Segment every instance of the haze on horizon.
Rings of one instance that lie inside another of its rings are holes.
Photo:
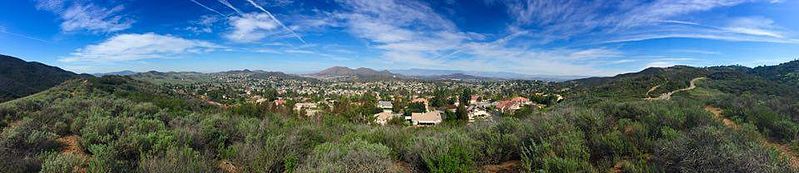
[[[796,32],[799,28],[799,1],[781,0],[667,0],[614,2],[573,0],[559,1],[512,0],[423,1],[409,0],[332,0],[312,1],[290,0],[185,0],[163,1],[150,0],[128,1],[24,0],[0,2],[0,27],[0,53],[56,66],[79,73],[95,73],[127,70],[140,71],[189,71],[210,72],[245,69],[301,73],[317,71],[333,66],[364,67],[382,70],[421,68],[426,69],[507,72],[536,75],[606,76],[648,68],[677,65],[708,66],[737,64],[746,66],[771,65],[799,58],[799,37]]]

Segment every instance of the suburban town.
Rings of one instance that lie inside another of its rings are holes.
[[[490,120],[503,116],[512,116],[523,112],[528,113],[562,101],[564,97],[550,90],[549,83],[541,81],[519,80],[502,80],[469,82],[457,80],[388,79],[372,80],[342,80],[341,76],[336,77],[311,75],[307,76],[291,75],[283,73],[245,70],[214,73],[186,73],[172,72],[168,73],[154,72],[140,73],[132,77],[155,81],[174,90],[204,99],[211,104],[223,107],[240,103],[250,103],[260,105],[267,105],[274,110],[283,110],[296,115],[310,118],[341,113],[340,109],[351,109],[355,107],[363,107],[367,111],[357,112],[361,116],[369,115],[366,123],[382,125],[390,123],[406,123],[413,126],[428,126],[459,118],[459,114],[469,122]]]
[[[0,0],[0,93],[0,173],[462,173],[740,173],[799,173],[799,0],[281,0]]]

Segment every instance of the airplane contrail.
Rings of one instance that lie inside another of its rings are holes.
[[[233,6],[229,1],[225,0],[219,0],[217,1],[232,9],[238,14],[241,15],[243,15],[243,12],[242,12],[238,9]]]
[[[222,14],[222,13],[207,6],[201,3],[196,1],[197,0],[189,0],[200,6],[208,10],[216,13],[225,17],[227,17],[227,15]]]
[[[6,31],[5,28],[1,27],[0,28],[0,33],[2,33],[10,35],[15,36],[32,40],[39,41],[46,43],[53,43],[42,39],[32,37],[21,34]]]
[[[247,0],[248,2],[257,8],[264,12],[273,20],[282,27],[289,32],[298,39],[305,44],[307,44],[307,42],[299,35],[291,29],[278,20],[274,15],[256,3],[252,0]]]

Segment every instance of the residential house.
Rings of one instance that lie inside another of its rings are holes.
[[[520,109],[524,106],[527,105],[531,105],[532,103],[529,99],[522,97],[517,97],[507,100],[500,101],[496,106],[500,111],[505,112],[511,112]]]
[[[316,103],[296,103],[294,109],[295,113],[296,112],[306,111],[306,116],[312,116],[317,114],[318,112]]]
[[[392,111],[393,107],[393,105],[391,101],[378,101],[377,107],[380,109],[381,109],[385,111]]]
[[[440,111],[429,111],[431,112],[421,113],[412,113],[411,117],[411,121],[413,125],[435,125],[440,123],[444,121],[443,120],[441,116],[442,112]]]
[[[384,125],[388,123],[388,121],[395,117],[399,117],[400,115],[401,114],[396,114],[390,111],[385,111],[374,115],[375,119],[375,123],[382,125]]]
[[[487,119],[491,117],[491,114],[484,109],[480,109],[476,108],[469,111],[468,115],[469,119],[469,122],[473,122],[476,120]]]
[[[411,101],[413,103],[423,103],[425,107],[425,110],[430,110],[429,107],[429,101],[425,98],[416,98]]]

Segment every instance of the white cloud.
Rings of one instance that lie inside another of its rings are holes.
[[[661,68],[674,66],[677,65],[677,64],[673,62],[661,61],[653,61],[655,62],[651,62],[645,65],[644,64],[644,68],[657,67]]]
[[[190,26],[188,26],[182,29],[185,30],[190,31],[197,34],[202,33],[212,33],[214,29],[214,25],[223,20],[219,17],[215,15],[205,15],[200,17],[200,19],[194,21],[190,21]]]
[[[218,0],[218,2],[219,2],[233,10],[238,14],[240,15],[244,15],[243,12],[231,4],[229,1],[225,0]]]
[[[734,19],[729,26],[719,27],[711,25],[725,18],[710,20],[691,16],[697,13],[735,6],[746,3],[767,2],[766,0],[665,0],[643,1],[594,1],[572,0],[511,0],[502,2],[508,7],[508,13],[517,20],[511,27],[523,30],[532,30],[530,37],[545,44],[558,40],[570,40],[579,42],[598,43],[635,41],[664,38],[689,38],[712,39],[733,41],[776,42],[791,42],[780,30],[776,30],[768,19],[762,18],[753,20],[749,19]],[[754,26],[770,26],[768,27],[752,27]]]
[[[267,6],[274,7],[281,7],[289,5],[295,2],[293,1],[295,0],[255,0],[260,4],[266,4]]]
[[[272,20],[283,28],[287,31],[293,36],[302,42],[302,43],[307,44],[307,42],[298,34],[290,28],[285,25],[279,20],[270,12],[252,0],[247,0],[250,4],[262,11],[264,13],[268,15]]]
[[[210,11],[220,15],[220,16],[224,16],[227,17],[227,15],[225,15],[218,11],[203,4],[195,0],[189,0],[191,1],[199,6],[200,6]]]
[[[253,42],[261,40],[275,33],[273,30],[280,26],[268,15],[264,13],[248,13],[241,16],[237,16],[229,17],[228,21],[232,28],[231,32],[225,35],[225,39],[226,38],[232,41],[239,42]]]
[[[777,38],[784,38],[784,36],[780,30],[780,27],[774,26],[774,22],[770,19],[762,17],[743,17],[741,18],[737,18],[731,21],[729,25],[724,29],[737,33],[757,36],[761,36]]]
[[[526,44],[517,47],[509,42],[531,32],[524,30],[512,33],[505,37],[490,41],[483,41],[487,38],[484,34],[461,31],[453,22],[438,14],[425,3],[414,1],[405,1],[341,0],[348,12],[340,12],[335,15],[345,21],[349,31],[355,36],[369,41],[373,47],[383,51],[379,63],[392,66],[401,65],[429,68],[443,68],[476,71],[510,71],[529,74],[573,75],[583,75],[587,74],[598,75],[612,74],[613,72],[603,71],[595,69],[593,65],[603,58],[622,56],[621,52],[611,49],[598,48],[590,49],[569,49],[565,48],[533,49],[527,48]]]
[[[723,54],[721,52],[704,50],[685,49],[678,49],[676,50],[671,50],[671,52],[682,53],[694,54],[711,55],[719,55]]]
[[[71,1],[57,0],[39,0],[36,5],[37,9],[49,11],[58,15],[62,19],[61,28],[65,32],[80,31],[84,30],[95,33],[109,33],[129,29],[135,21],[132,19],[123,15],[118,14],[124,9],[124,5],[118,5],[111,8],[102,7],[91,3],[85,3],[82,1],[75,1],[67,5]]]
[[[183,56],[181,55],[204,53],[220,49],[224,47],[209,42],[196,40],[190,40],[168,35],[161,35],[153,33],[147,33],[143,34],[122,34],[114,36],[101,43],[93,45],[89,45],[83,48],[75,50],[70,56],[59,60],[63,62],[103,62],[126,61],[159,58],[168,58]]]
[[[38,0],[36,4],[36,8],[40,10],[55,11],[59,11],[63,10],[65,4],[64,0]]]
[[[365,39],[376,45],[375,47],[384,51],[383,58],[388,61],[426,65],[440,64],[443,60],[434,58],[453,51],[473,34],[460,32],[452,22],[437,14],[428,6],[422,3],[414,1],[407,1],[397,2],[392,0],[388,1],[358,0],[341,1],[349,12],[335,14],[340,18],[345,20],[349,31],[357,37]]]

